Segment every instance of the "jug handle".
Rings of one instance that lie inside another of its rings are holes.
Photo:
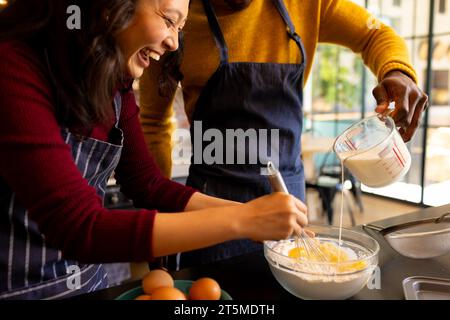
[[[391,102],[387,108],[381,113],[378,114],[379,118],[383,121],[389,116],[391,116],[391,115],[395,109],[395,102]]]

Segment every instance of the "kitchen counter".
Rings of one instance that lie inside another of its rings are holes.
[[[262,252],[244,255],[223,261],[194,268],[185,269],[172,273],[175,280],[194,280],[205,276],[215,278],[224,290],[228,292],[235,300],[280,300],[295,301],[297,298],[290,294],[281,287],[272,275]],[[404,299],[402,281],[406,278],[412,276],[426,276],[444,278],[450,278],[450,254],[438,258],[421,260],[407,258],[400,255],[394,251],[379,233],[367,229],[366,232],[376,239],[380,245],[379,261],[381,285],[379,289],[370,289],[366,287],[351,299],[381,299],[385,300],[392,299],[396,300]],[[450,211],[450,205],[440,207],[424,209],[419,211],[389,219],[382,220],[374,223],[378,226],[389,226],[419,219],[434,218]],[[76,299],[87,299],[91,300],[102,299],[114,299],[125,291],[140,285],[139,281],[80,296]],[[353,229],[363,230],[363,226],[358,226]]]

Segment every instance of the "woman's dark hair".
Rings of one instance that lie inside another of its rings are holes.
[[[115,89],[127,90],[131,88],[132,79],[127,79],[124,73],[126,62],[115,40],[118,33],[128,25],[134,16],[137,0],[15,0],[0,13],[0,40],[22,40],[33,47],[48,66],[48,71],[56,90],[56,116],[60,124],[68,127],[82,135],[88,135],[94,125],[101,123],[112,117],[112,95]],[[172,72],[178,78],[178,55],[174,53],[172,57],[166,60],[169,68],[161,77],[162,87],[175,81],[171,77]],[[81,11],[81,29],[70,30],[66,25],[69,15],[66,10],[72,5],[77,5]]]
[[[180,69],[182,62],[183,53],[184,49],[184,36],[183,32],[179,32],[179,47],[177,51],[169,52],[163,61],[161,74],[160,74],[158,79],[159,85],[159,94],[162,96],[167,97],[174,94],[179,82],[183,80],[184,76]]]

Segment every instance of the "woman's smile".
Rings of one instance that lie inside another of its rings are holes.
[[[138,59],[138,63],[142,66],[141,67],[145,69],[145,68],[149,67],[150,63],[150,59],[152,59],[156,61],[159,61],[162,54],[160,54],[148,48],[144,48],[134,55]]]
[[[188,0],[157,0],[149,1],[139,0],[136,6],[135,14],[131,23],[124,29],[119,34],[117,38],[120,48],[127,62],[127,73],[134,78],[139,78],[142,74],[144,70],[150,66],[151,60],[159,61],[162,55],[167,51],[174,51],[178,49],[178,34],[185,23],[188,11]]]

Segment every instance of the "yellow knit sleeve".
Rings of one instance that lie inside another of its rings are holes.
[[[383,24],[362,7],[348,0],[322,0],[321,5],[321,14],[319,36],[319,41],[342,45],[361,55],[365,63],[377,77],[380,82],[387,73],[394,70],[399,70],[407,74],[417,83],[417,76],[415,71],[410,62],[409,52],[405,42],[402,38],[395,33],[393,29]]]
[[[174,96],[166,97],[160,96],[158,89],[158,77],[161,71],[159,64],[152,64],[144,73],[139,81],[140,119],[145,138],[148,148],[165,177],[170,177],[171,173],[172,161],[171,157],[172,145],[171,139],[173,130],[172,118],[173,112],[172,103]]]

